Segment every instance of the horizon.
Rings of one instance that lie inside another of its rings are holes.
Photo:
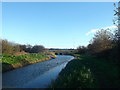
[[[37,3],[33,2],[29,3],[30,2],[21,2],[17,3],[13,2],[11,3],[3,2],[2,8],[3,12],[3,39],[7,39],[9,41],[21,44],[29,44],[33,46],[34,45],[42,45],[46,48],[62,48],[60,49],[67,48],[76,48],[79,46],[87,46],[92,38],[95,32],[98,30],[106,27],[115,28],[112,23],[112,19],[114,18],[114,7],[112,2],[83,2],[75,2],[57,2],[59,3],[51,2],[41,2]],[[98,22],[100,23],[95,23]]]

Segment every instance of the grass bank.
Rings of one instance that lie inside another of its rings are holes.
[[[4,55],[0,56],[3,58],[1,59],[2,65],[2,72],[4,72],[18,68],[31,64],[34,64],[35,63],[44,61],[52,59],[51,58],[50,54],[49,56],[47,55],[35,53],[32,54],[20,55],[19,56],[11,55]],[[52,58],[54,57],[53,55]]]
[[[65,68],[61,71],[58,77],[50,86],[52,88],[120,88],[119,82],[120,84],[120,77],[119,79],[120,74],[119,71],[120,67],[119,67],[114,63],[104,60],[95,58],[95,57],[79,55],[77,55],[75,59],[69,62]]]

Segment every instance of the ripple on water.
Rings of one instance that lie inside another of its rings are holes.
[[[52,80],[56,78],[58,74],[66,64],[68,62],[74,58],[73,56],[63,55],[58,55],[57,58],[42,62],[26,66],[12,71],[7,72],[2,74],[2,80],[3,88],[21,88],[21,87],[25,88],[25,87],[29,88],[30,87],[34,88],[37,87],[35,88],[39,87],[38,88],[42,87],[40,88],[46,87],[46,85],[48,85],[51,81]]]

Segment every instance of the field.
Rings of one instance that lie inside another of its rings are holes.
[[[76,52],[75,50],[67,49],[60,49],[62,50],[58,49],[60,50],[50,50],[48,51],[53,52],[57,55],[70,55]]]

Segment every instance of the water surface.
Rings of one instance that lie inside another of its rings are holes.
[[[14,70],[7,72],[2,74],[2,84],[3,88],[46,88],[52,81],[56,79],[60,71],[65,67],[68,62],[74,58],[73,56],[65,55],[57,55],[57,58],[42,62],[30,65]]]

